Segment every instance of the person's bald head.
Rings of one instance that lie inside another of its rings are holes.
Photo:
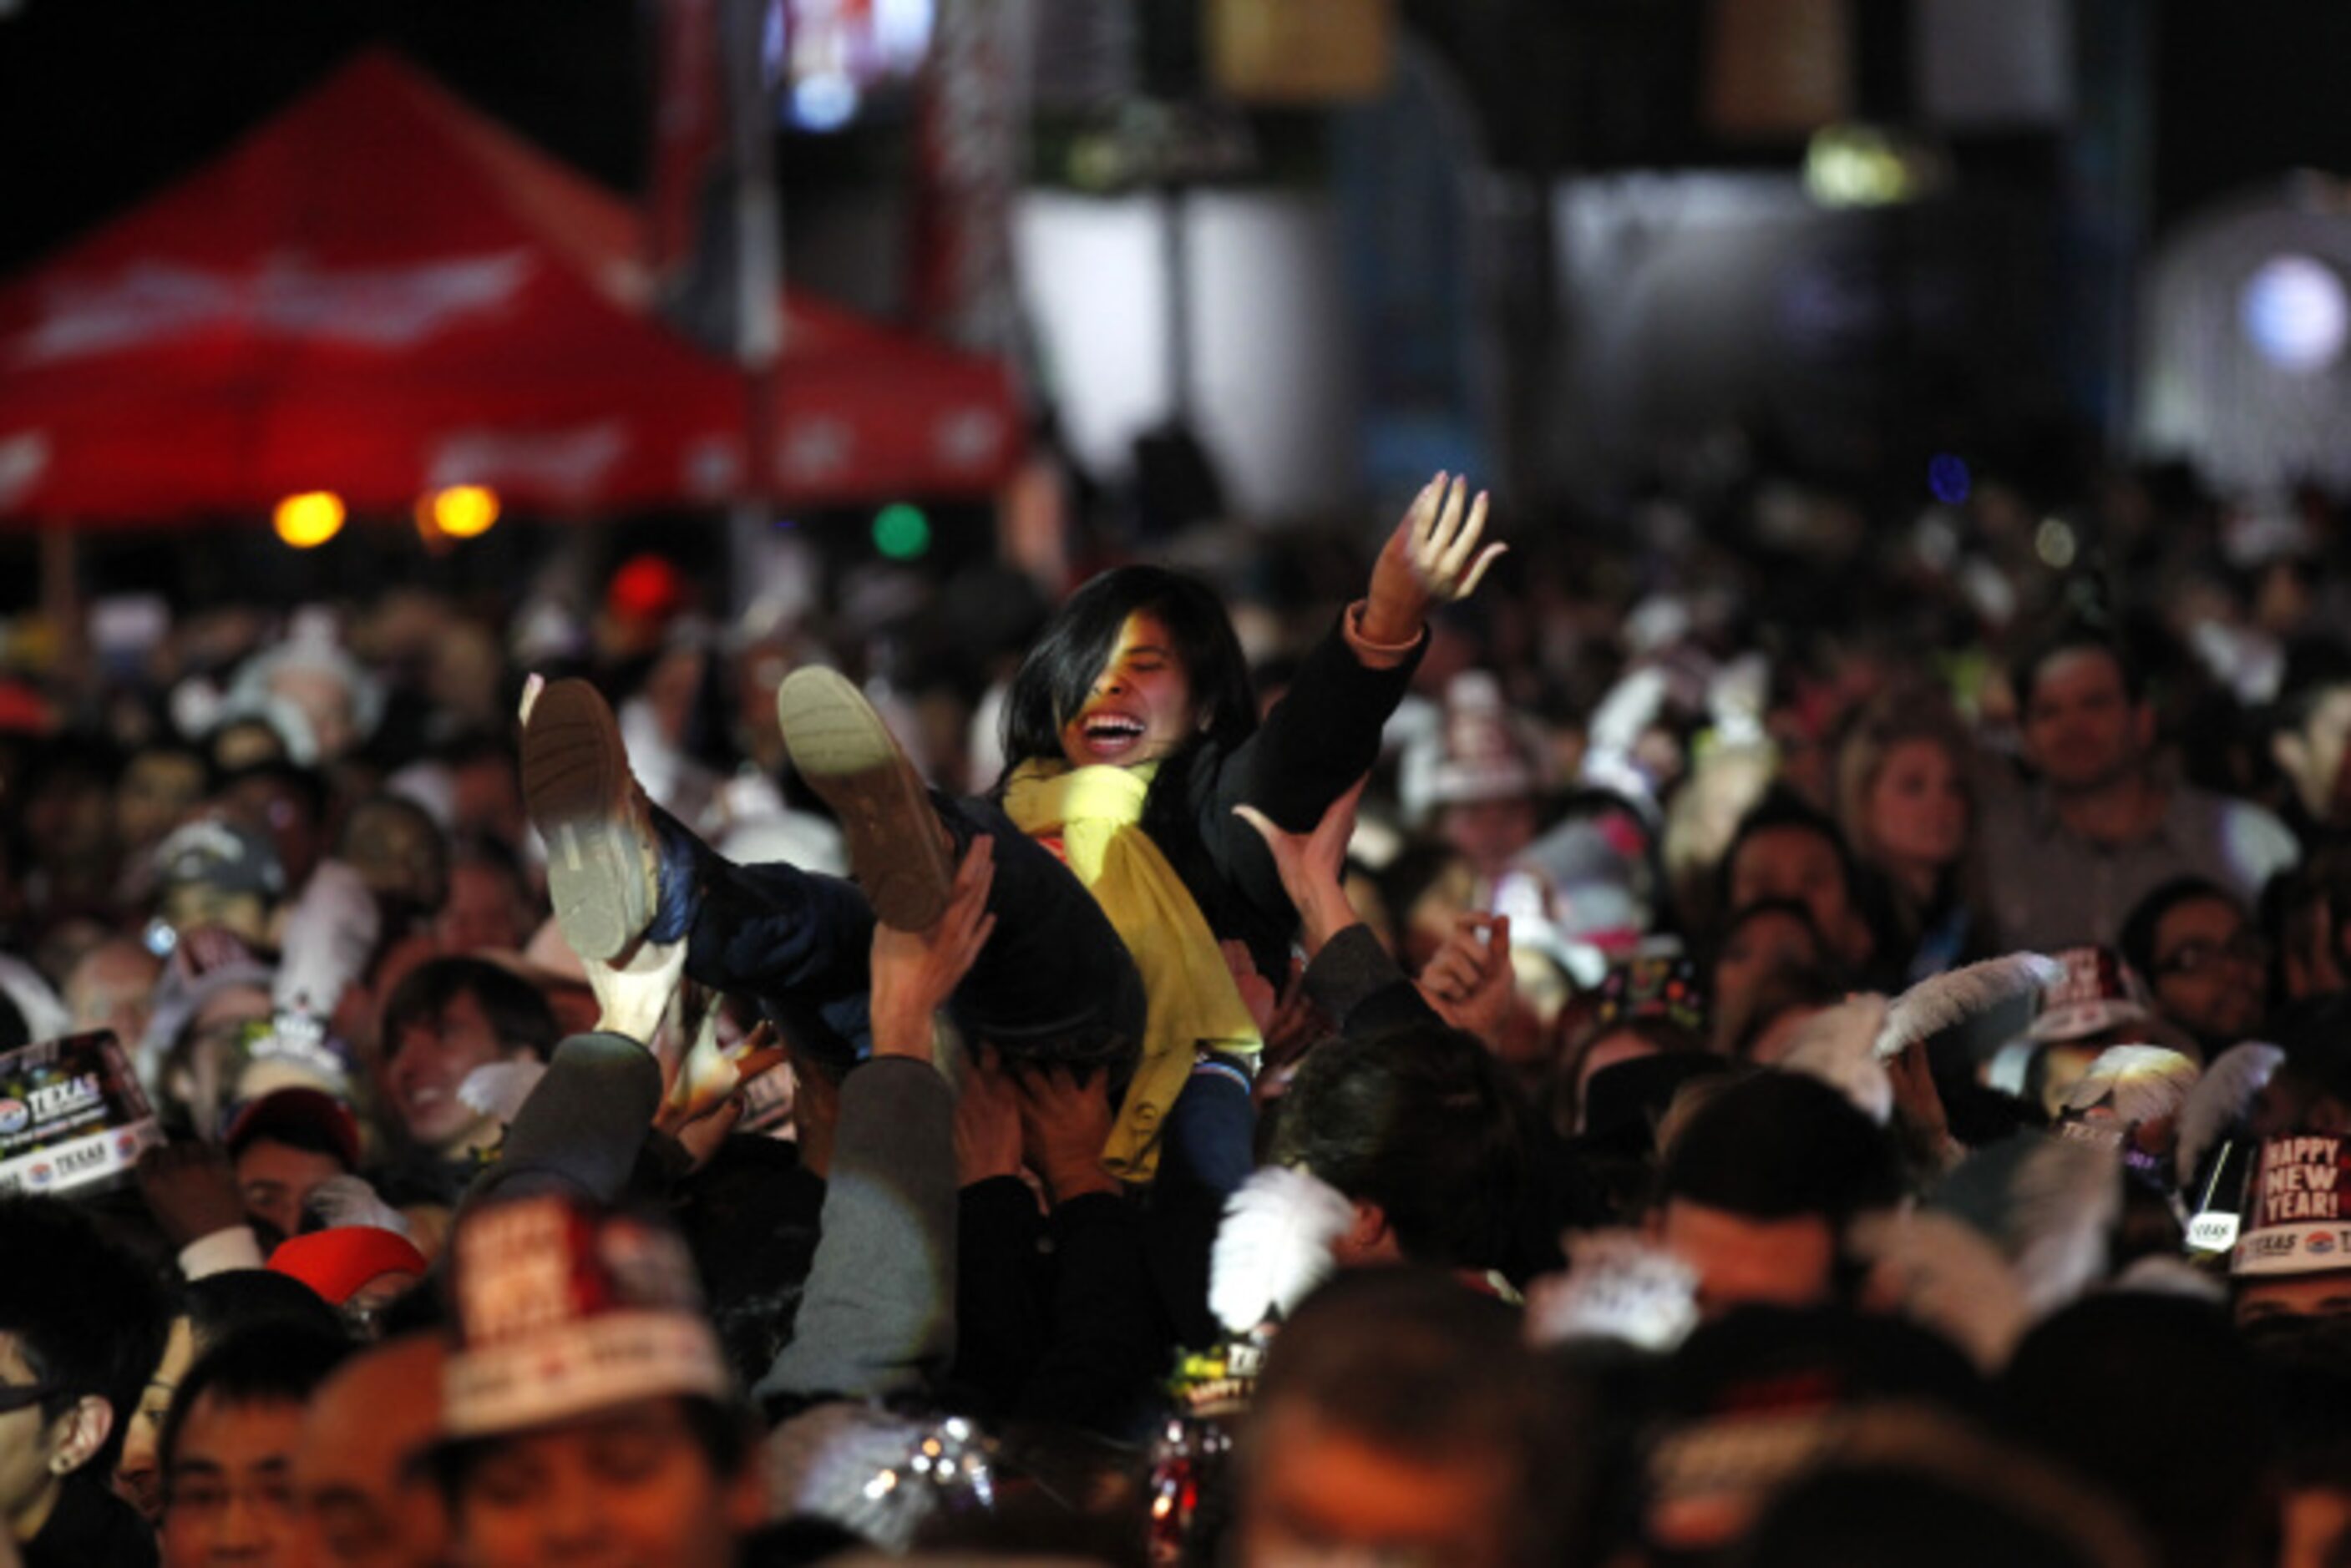
[[[449,1559],[449,1531],[442,1499],[423,1457],[439,1426],[444,1347],[437,1336],[425,1332],[390,1341],[349,1360],[319,1389],[309,1405],[297,1463],[297,1487],[316,1562],[329,1568],[441,1568]]]
[[[126,937],[103,940],[80,956],[67,977],[64,997],[76,1031],[111,1029],[126,1047],[135,1044],[143,1033],[152,1012],[152,993],[162,971],[162,961],[141,944]]]

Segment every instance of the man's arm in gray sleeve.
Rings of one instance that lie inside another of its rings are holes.
[[[651,1053],[632,1038],[597,1032],[569,1037],[559,1045],[546,1073],[517,1112],[496,1163],[476,1179],[466,1195],[465,1203],[551,1190],[565,1191],[608,1205],[620,1198],[645,1145],[664,1089],[661,1067]]]
[[[925,1062],[889,1056],[870,1061],[850,1074],[841,1089],[833,1164],[821,1212],[821,1235],[812,1261],[793,1336],[754,1391],[759,1400],[831,1395],[862,1399],[921,1386],[951,1364],[955,1346],[956,1176],[952,1137],[954,1096],[947,1083]]]

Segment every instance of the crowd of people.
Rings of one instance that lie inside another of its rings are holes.
[[[583,605],[553,576],[503,601],[412,587],[295,613],[190,609],[126,660],[50,638],[0,683],[0,1564],[743,1565],[909,1560],[1185,1564],[2351,1564],[2351,768],[2342,516],[2315,495],[2230,508],[2169,471],[1949,475],[1930,506],[1808,487],[1712,451],[1604,514],[1536,527],[1442,474],[1414,498],[1364,573],[1353,538],[1213,528],[1100,555],[1068,582],[876,563],[736,598],[643,556]]]

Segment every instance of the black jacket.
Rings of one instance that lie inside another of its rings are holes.
[[[1331,804],[1377,763],[1384,727],[1401,701],[1422,654],[1419,647],[1392,669],[1371,669],[1360,661],[1335,620],[1331,630],[1302,659],[1287,691],[1250,738],[1231,749],[1203,747],[1185,759],[1179,810],[1166,811],[1155,799],[1145,826],[1195,898],[1217,936],[1246,941],[1259,971],[1278,986],[1286,981],[1296,914],[1281,885],[1271,855],[1255,830],[1232,813],[1236,805],[1251,804],[1286,831],[1311,831]]]
[[[152,1568],[160,1561],[154,1533],[136,1510],[112,1493],[102,1480],[78,1473],[63,1486],[57,1503],[38,1534],[20,1547],[26,1568]]]

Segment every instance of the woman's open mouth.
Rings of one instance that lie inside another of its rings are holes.
[[[1119,761],[1134,753],[1142,744],[1147,727],[1142,719],[1123,713],[1106,711],[1087,716],[1081,722],[1080,732],[1085,749],[1095,757],[1107,762]]]

